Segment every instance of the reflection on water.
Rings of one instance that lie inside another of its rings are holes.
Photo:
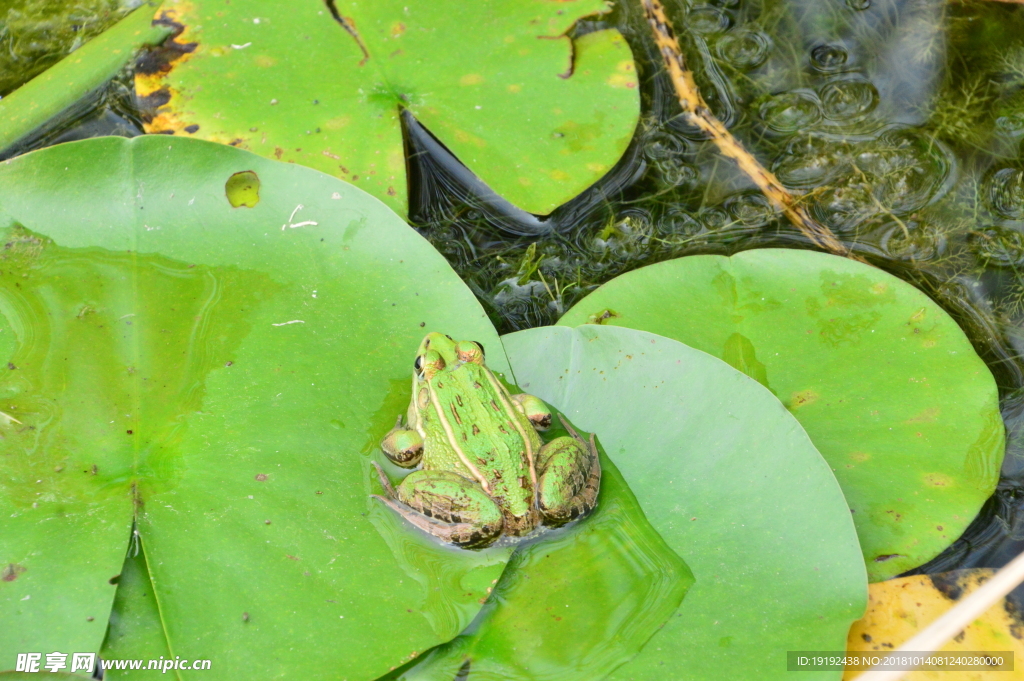
[[[493,586],[488,578],[492,573],[481,568],[503,564],[509,559],[511,547],[493,547],[478,551],[471,551],[445,546],[426,534],[410,526],[395,513],[374,500],[370,500],[369,520],[384,539],[404,572],[404,577],[416,581],[422,588],[422,600],[418,608],[439,638],[450,639],[466,628],[480,610],[481,600]],[[403,575],[381,575],[382,585],[391,580],[399,581]],[[446,556],[447,552],[459,552],[458,562]]]
[[[3,438],[5,493],[22,504],[56,503],[94,493],[123,494],[139,479],[147,481],[139,491],[145,496],[148,484],[173,485],[186,464],[177,448],[189,423],[201,410],[207,375],[230,365],[234,349],[249,331],[245,313],[274,291],[274,285],[265,275],[233,269],[189,265],[162,257],[94,248],[63,248],[16,225],[2,232],[4,246],[0,254],[0,329],[10,360],[0,377],[0,434]]]
[[[615,466],[602,455],[602,480],[598,508],[584,520],[519,546],[476,620],[462,636],[427,653],[414,665],[387,678],[417,681],[428,679],[453,679],[460,671],[475,680],[514,680],[587,681],[600,678],[633,657],[678,607],[694,578],[687,566],[650,525]]]

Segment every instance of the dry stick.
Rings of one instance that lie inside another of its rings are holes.
[[[883,654],[890,655],[912,651],[926,655],[939,650],[942,646],[1003,598],[1018,585],[1024,581],[1024,552],[1001,569],[979,588],[945,613],[918,634],[893,651]],[[882,671],[870,670],[855,678],[854,681],[899,681],[910,671]]]
[[[689,122],[707,134],[718,147],[722,154],[736,162],[742,172],[749,176],[770,201],[783,212],[792,223],[815,244],[835,254],[849,256],[849,251],[828,228],[816,222],[774,175],[761,165],[711,112],[698,90],[691,72],[686,69],[679,45],[659,0],[641,0],[645,13],[654,33],[656,42],[665,62],[684,114]]]

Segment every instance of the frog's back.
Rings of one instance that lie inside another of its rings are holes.
[[[451,370],[441,372],[431,380],[436,386],[437,403],[426,410],[425,428],[430,431],[423,459],[423,468],[451,470],[471,479],[484,479],[489,494],[509,517],[512,533],[521,526],[525,532],[533,528],[530,521],[518,522],[532,515],[534,489],[533,478],[526,453],[529,448],[534,457],[541,443],[531,424],[513,406],[503,391],[495,387],[486,369],[476,364],[466,363]],[[429,442],[447,443],[452,437],[456,447],[430,447]]]

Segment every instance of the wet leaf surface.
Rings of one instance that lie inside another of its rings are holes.
[[[610,675],[614,679],[721,679],[725,668],[730,678],[782,679],[787,673],[778,656],[784,649],[842,650],[849,624],[863,613],[867,582],[851,517],[835,479],[799,424],[764,387],[718,360],[672,340],[632,329],[588,325],[576,328],[548,327],[502,336],[520,387],[558,406],[578,427],[596,432],[653,527],[690,568],[696,580],[679,609],[631,662]],[[838,673],[824,672],[806,678],[837,679]]]
[[[616,163],[631,139],[639,114],[636,71],[630,50],[617,30],[600,30],[572,40],[565,35],[578,18],[608,11],[601,1],[464,3],[381,0],[374,2],[291,3],[251,0],[227,5],[209,0],[180,0],[164,4],[165,19],[184,25],[184,32],[166,49],[140,65],[136,87],[154,113],[146,130],[194,136],[245,148],[265,156],[308,165],[356,184],[402,214],[408,209],[400,109],[407,109],[462,161],[500,195],[529,212],[547,214],[596,181]]]
[[[678,608],[694,579],[688,567],[651,526],[619,472],[607,457],[602,456],[602,478],[598,505],[591,515],[574,525],[542,535],[537,542],[522,546],[514,553],[478,618],[465,634],[425,655],[421,662],[397,678],[407,681],[453,678],[460,670],[468,670],[470,679],[530,680],[540,678],[564,681],[597,679],[632,658]],[[544,439],[566,434],[565,430],[553,429]]]
[[[995,487],[1003,457],[1004,435],[995,381],[956,322],[920,291],[880,270],[846,259],[807,251],[764,249],[732,256],[694,256],[643,268],[613,280],[577,304],[559,323],[573,326],[610,309],[617,313],[604,324],[640,329],[674,338],[727,361],[767,386],[806,429],[839,480],[851,509],[872,581],[889,578],[931,559],[961,535]]]
[[[411,359],[426,327],[482,341],[496,370],[505,365],[494,331],[471,294],[430,246],[374,198],[317,171],[270,161],[226,146],[154,136],[128,140],[109,138],[53,147],[0,165],[0,226],[4,239],[0,272],[0,342],[10,362],[0,378],[2,422],[0,564],[9,566],[0,587],[0,614],[10,635],[0,636],[0,658],[5,666],[26,650],[96,651],[100,648],[135,515],[169,649],[181,657],[217,659],[216,668],[180,677],[233,678],[251,673],[370,678],[459,633],[478,611],[487,586],[499,575],[509,551],[454,551],[414,535],[371,500],[370,454],[407,403]],[[259,204],[233,208],[224,193],[227,179],[245,170],[260,178]],[[150,632],[109,642],[124,657],[143,657],[152,649]],[[143,606],[123,603],[118,610],[122,626]]]

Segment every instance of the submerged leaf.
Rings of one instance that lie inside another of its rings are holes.
[[[157,44],[172,32],[165,26],[151,25],[152,8],[147,5],[137,9],[101,34],[93,38],[45,72],[6,96],[0,97],[0,152],[4,152],[61,112],[71,107],[111,78],[127,63],[141,46]],[[3,78],[0,76],[0,95],[3,95]],[[6,32],[0,23],[0,37]]]

